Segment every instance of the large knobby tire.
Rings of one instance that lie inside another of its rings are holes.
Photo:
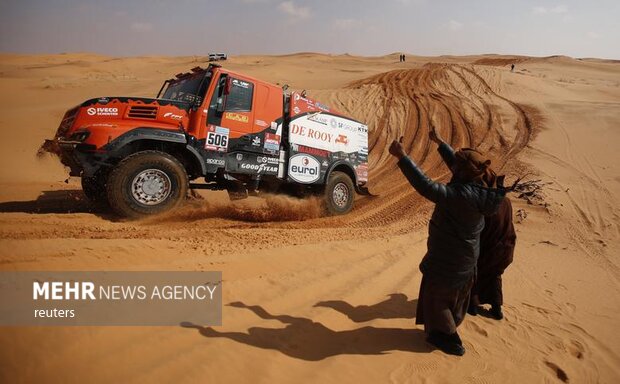
[[[188,188],[188,176],[182,164],[175,158],[167,153],[156,151],[142,151],[131,155],[120,162],[111,172],[107,182],[107,193],[109,204],[115,212],[122,216],[130,218],[138,218],[166,211],[175,207],[185,198]]]
[[[339,215],[348,213],[353,208],[355,190],[351,178],[345,173],[339,171],[335,171],[330,174],[324,191],[325,205],[327,213],[331,215]]]
[[[81,178],[81,183],[82,189],[84,194],[91,203],[96,206],[107,206],[108,202],[106,186],[106,178],[103,173],[99,173],[94,176],[89,177],[83,176]]]

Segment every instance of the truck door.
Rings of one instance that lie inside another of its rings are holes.
[[[207,119],[208,132],[217,131],[222,135],[227,135],[226,152],[239,151],[259,151],[261,143],[253,139],[254,130],[253,125],[254,118],[253,104],[254,88],[255,86],[253,82],[227,74],[222,74],[214,91],[209,107]],[[217,147],[217,144],[209,142],[209,133],[207,133],[207,149],[211,149],[210,145]]]

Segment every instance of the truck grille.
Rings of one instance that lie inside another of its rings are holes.
[[[154,106],[132,106],[128,113],[128,117],[132,118],[151,119],[156,119],[157,115],[158,107]]]
[[[72,126],[75,119],[79,110],[79,106],[66,112],[58,128],[56,136],[59,137],[64,137],[65,134],[69,131]]]

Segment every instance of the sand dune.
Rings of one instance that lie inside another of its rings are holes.
[[[84,199],[77,180],[66,180],[66,173],[51,156],[38,160],[34,154],[44,138],[51,137],[65,110],[90,96],[155,95],[162,80],[206,61],[199,57],[161,57],[115,58],[89,54],[37,56],[0,55],[0,119],[3,166],[0,173],[0,263],[4,270],[223,270],[225,282],[223,327],[207,328],[189,323],[181,327],[5,328],[0,331],[0,380],[4,382],[163,382],[183,380],[193,382],[415,382],[614,383],[620,378],[620,337],[615,330],[620,303],[619,228],[620,171],[615,150],[620,119],[620,67],[617,62],[563,57],[535,58],[499,55],[433,58],[409,56],[407,63],[398,63],[398,53],[378,58],[302,53],[289,55],[233,57],[223,65],[278,84],[288,84],[370,125],[370,189],[379,196],[358,198],[354,212],[342,217],[321,217],[317,200],[298,200],[277,196],[231,203],[223,193],[208,192],[175,212],[137,222],[123,222],[106,212],[94,210]],[[410,188],[386,150],[392,139],[403,136],[407,151],[434,178],[445,179],[448,172],[427,135],[431,124],[454,146],[477,147],[490,154],[495,168],[512,179],[527,173],[547,184],[533,205],[513,194],[515,212],[520,211],[515,262],[505,275],[505,321],[497,322],[482,316],[467,318],[461,329],[467,353],[461,360],[430,349],[413,319],[420,277],[417,266],[425,250],[425,232],[431,206]]]

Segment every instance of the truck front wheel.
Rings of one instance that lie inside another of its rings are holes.
[[[175,207],[185,198],[188,188],[188,176],[182,164],[175,158],[167,153],[156,151],[143,151],[131,155],[120,162],[111,172],[107,184],[107,194],[110,206],[119,215],[131,218],[138,218],[166,211]]]
[[[336,215],[348,213],[353,207],[354,196],[355,190],[351,178],[345,173],[338,171],[334,171],[329,176],[325,189],[325,200],[327,212],[332,215]]]

